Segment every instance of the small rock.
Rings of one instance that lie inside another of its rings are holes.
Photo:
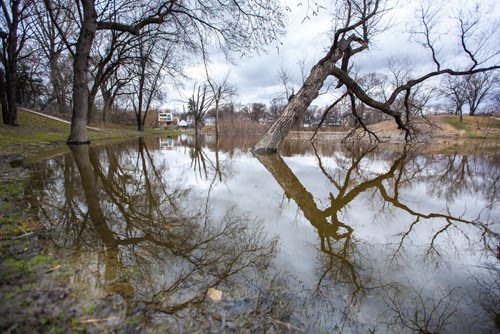
[[[222,291],[219,290],[214,288],[209,288],[207,292],[207,297],[211,299],[214,302],[220,302],[222,298]]]

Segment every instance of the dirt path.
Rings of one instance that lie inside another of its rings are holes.
[[[29,109],[23,108],[19,108],[22,109],[28,112],[41,116],[57,121],[68,124],[71,124],[71,122],[57,117],[48,115],[38,112]],[[93,131],[100,132],[105,132],[105,130],[99,128],[88,126],[86,128]]]

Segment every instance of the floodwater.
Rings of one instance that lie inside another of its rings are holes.
[[[132,309],[143,311],[146,325],[165,324],[171,329],[204,328],[214,332],[246,328],[252,331],[327,333],[404,333],[408,332],[489,333],[498,330],[500,294],[500,225],[499,186],[500,174],[498,154],[423,154],[416,148],[400,146],[391,147],[347,146],[329,142],[312,144],[299,141],[286,142],[280,155],[253,156],[249,151],[256,139],[242,137],[217,140],[213,137],[183,137],[144,139],[103,147],[73,146],[70,154],[35,164],[31,192],[34,210],[47,227],[44,238],[47,249],[70,255],[70,261],[77,269],[71,283],[84,287],[92,298],[113,294]]]

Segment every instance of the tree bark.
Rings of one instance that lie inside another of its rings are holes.
[[[7,100],[6,93],[7,95],[6,88],[6,83],[4,80],[5,75],[1,68],[0,69],[0,103],[2,110],[2,120],[3,124],[7,124],[8,105]]]
[[[17,74],[18,52],[18,39],[19,15],[20,15],[19,11],[20,1],[12,1],[11,8],[11,14],[10,21],[7,17],[7,22],[10,23],[8,27],[9,29],[6,39],[6,49],[3,50],[5,58],[4,61],[6,85],[5,93],[6,97],[6,109],[2,107],[2,111],[4,124],[8,125],[17,126]]]
[[[88,103],[87,101],[88,108],[87,119],[87,123],[89,123],[93,120],[94,116],[94,103],[98,92],[98,88],[93,89],[89,92],[88,97]]]
[[[64,114],[68,112],[67,107],[63,86],[61,78],[61,70],[59,66],[59,55],[56,51],[52,51],[49,60],[50,75],[51,81],[53,88],[53,95],[56,100],[58,112],[61,114]]]
[[[101,92],[103,99],[104,102],[102,114],[102,122],[107,122],[108,120],[108,116],[111,110],[113,102],[113,96],[111,92],[106,89],[102,84],[101,87]]]
[[[84,16],[80,35],[77,41],[74,62],[73,100],[73,110],[71,124],[71,130],[70,135],[67,141],[68,144],[89,144],[86,132],[88,105],[88,64],[91,47],[97,30],[97,15],[95,10],[93,1],[89,0],[83,0],[82,4]]]
[[[215,103],[215,134],[217,138],[219,135],[219,100],[216,100]]]
[[[312,102],[318,95],[323,83],[330,74],[332,67],[339,58],[340,60],[342,53],[337,51],[332,56],[321,61],[313,67],[310,74],[302,87],[295,96],[290,99],[283,113],[273,124],[267,131],[254,148],[253,152],[257,154],[264,154],[276,152],[279,146],[295,123],[296,120],[305,112]]]

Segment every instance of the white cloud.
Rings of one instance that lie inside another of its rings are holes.
[[[286,4],[290,7],[291,11],[288,21],[287,33],[280,44],[276,43],[268,46],[267,53],[256,54],[239,59],[238,65],[228,63],[221,54],[211,54],[210,73],[219,79],[230,72],[229,81],[237,86],[238,94],[237,99],[243,103],[258,102],[268,103],[274,97],[278,96],[283,90],[279,83],[278,72],[281,66],[289,71],[291,78],[295,81],[296,91],[300,87],[301,79],[298,63],[299,60],[305,59],[308,69],[324,55],[329,45],[328,31],[331,27],[331,16],[328,9],[320,10],[317,16],[312,16],[308,19],[304,20],[306,14],[304,6],[297,6],[298,0],[286,0]],[[391,28],[374,38],[369,51],[356,56],[357,68],[363,72],[382,72],[386,70],[388,57],[407,57],[411,60],[414,72],[418,73],[428,69],[432,64],[430,56],[430,51],[411,41],[408,31],[416,27],[416,9],[421,1],[411,0],[389,12],[385,19],[391,22]],[[456,36],[449,32],[455,27],[450,19],[458,10],[457,6],[450,2],[441,1],[437,6],[441,6],[439,26],[440,30],[440,42],[444,45],[440,51],[443,59],[449,63],[460,61],[453,58],[456,53],[453,43]],[[204,68],[199,64],[188,69],[187,73],[197,81],[201,81],[204,74]],[[490,14],[498,19],[498,11],[500,6],[496,5],[493,0],[484,0],[481,4],[490,6]],[[322,106],[326,104],[333,98],[328,95],[322,95],[313,103]],[[193,83],[185,84],[185,91],[184,96],[189,96]],[[180,97],[171,94],[170,99],[179,101]],[[324,6],[328,8],[328,1],[323,1]]]

